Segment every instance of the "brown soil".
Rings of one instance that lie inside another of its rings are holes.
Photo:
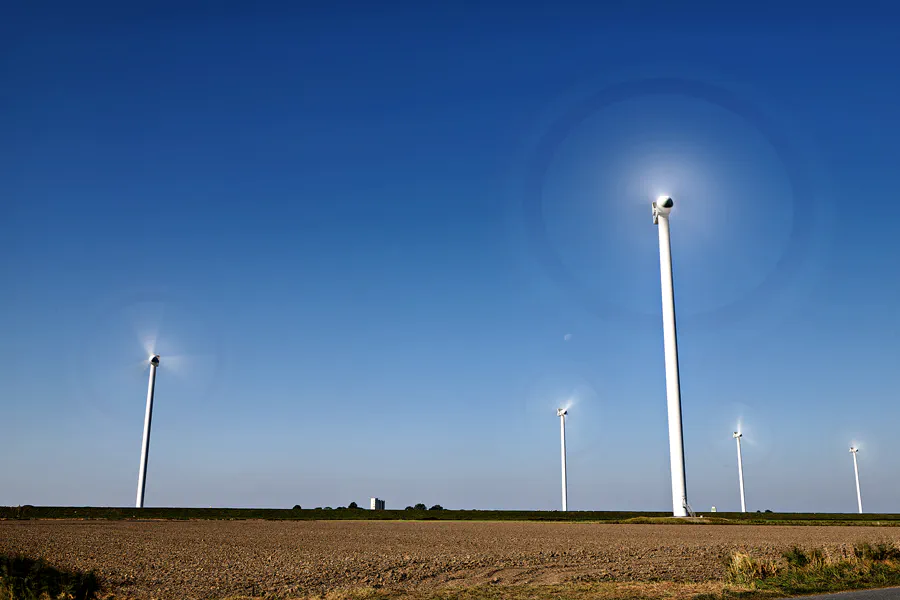
[[[863,527],[597,524],[497,522],[261,521],[0,521],[0,553],[22,553],[62,568],[97,572],[106,591],[139,599],[221,598],[231,596],[299,596],[352,588],[429,589],[486,584],[542,584],[608,581],[652,581],[707,582],[723,576],[723,557],[738,549],[757,556],[775,558],[794,545],[823,548],[836,552],[862,541],[900,543],[900,528]]]

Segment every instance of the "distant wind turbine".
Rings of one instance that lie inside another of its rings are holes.
[[[567,512],[567,484],[566,461],[565,423],[567,412],[567,408],[557,408],[557,414],[560,418],[561,436],[561,456],[562,478],[562,511]]]
[[[736,439],[737,447],[738,472],[739,478],[740,495],[741,505],[741,512],[746,514],[746,509],[743,472],[742,461],[741,443],[742,433],[738,431],[733,433],[733,437]]]
[[[850,451],[853,457],[855,475],[856,485],[857,498],[858,502],[858,509],[859,515],[863,513],[861,498],[858,465],[857,457],[858,449],[857,447],[851,446]]]

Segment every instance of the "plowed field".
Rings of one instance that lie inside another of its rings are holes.
[[[900,527],[860,527],[550,523],[498,522],[254,521],[47,521],[0,521],[0,552],[43,558],[56,567],[97,573],[105,591],[138,599],[224,598],[231,596],[300,596],[353,588],[424,589],[492,583],[496,585],[607,581],[656,581],[701,582],[719,579],[723,573],[722,557],[734,550],[746,550],[757,556],[775,558],[794,545],[837,552],[863,541],[900,543]]]

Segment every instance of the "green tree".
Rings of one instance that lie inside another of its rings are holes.
[[[433,506],[428,510],[434,511],[437,511],[444,510],[442,506],[438,504],[437,504]]]
[[[419,503],[414,506],[414,510],[427,510],[427,509],[426,505],[422,503]]]
[[[351,502],[348,506],[349,509],[358,509],[359,507],[357,503],[355,502]]]

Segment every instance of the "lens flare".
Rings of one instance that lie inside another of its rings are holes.
[[[155,355],[160,354],[159,374],[165,395],[163,401],[202,403],[210,401],[214,387],[220,383],[219,376],[225,354],[221,350],[221,337],[202,306],[162,293],[146,292],[112,301],[99,308],[96,317],[85,322],[86,329],[83,335],[82,352],[89,354],[92,360],[77,373],[72,374],[84,403],[99,418],[118,423],[135,417],[140,410],[141,389],[150,369],[150,359]]]

